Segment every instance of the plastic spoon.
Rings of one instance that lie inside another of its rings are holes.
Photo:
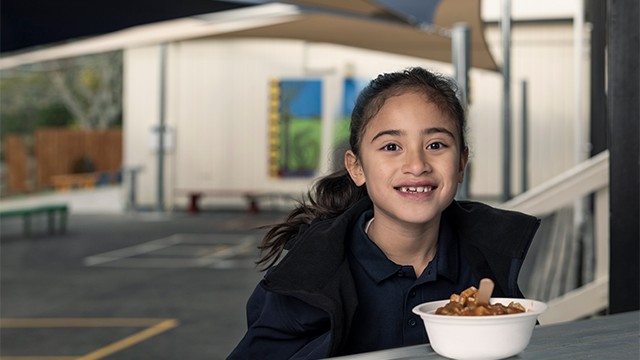
[[[494,283],[491,279],[487,278],[483,278],[480,282],[479,287],[477,294],[476,303],[479,305],[489,305],[489,301],[493,291],[494,287]]]

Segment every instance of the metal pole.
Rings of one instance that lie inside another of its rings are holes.
[[[606,1],[596,0],[588,0],[589,13],[588,22],[592,25],[590,50],[590,85],[590,109],[589,113],[591,118],[589,129],[590,131],[591,157],[609,148],[607,142],[606,101],[605,70],[606,26],[607,12]]]
[[[137,177],[138,173],[143,169],[139,166],[123,167],[123,176],[128,176],[129,186],[129,193],[128,200],[126,206],[127,210],[133,211],[137,209]]]
[[[455,77],[458,87],[457,94],[466,114],[469,101],[469,80],[470,58],[470,27],[465,23],[456,23],[453,28],[452,33],[452,61],[454,69]],[[470,181],[469,176],[469,167],[468,165],[462,185],[458,188],[457,198],[462,199],[469,198],[470,194],[469,189],[469,185]]]
[[[521,140],[522,144],[521,171],[521,192],[526,192],[528,188],[528,119],[528,103],[527,84],[527,80],[521,80],[522,111],[521,115],[522,127]]]
[[[587,150],[585,144],[584,128],[583,121],[584,123],[583,87],[584,83],[583,64],[583,54],[584,8],[583,0],[576,1],[573,29],[574,35],[574,81],[575,107],[574,112],[575,116],[574,127],[574,133],[575,165],[579,164],[587,158]]]
[[[466,112],[468,102],[469,104],[468,98],[469,84],[468,75],[470,67],[470,27],[465,23],[455,23],[452,32],[452,61],[455,75],[455,79],[458,85],[458,96]]]
[[[502,200],[507,201],[511,196],[511,104],[510,73],[511,25],[511,0],[502,0],[503,8],[501,22],[501,26],[503,53],[503,64],[502,68],[503,80],[503,107],[502,111],[503,125],[503,162],[502,167],[503,183]]]
[[[574,157],[575,165],[579,164],[587,158],[586,145],[586,139],[584,135],[583,84],[584,84],[583,65],[583,49],[584,13],[584,5],[583,0],[578,0],[576,3],[573,25],[574,43],[574,103],[575,107],[574,112]],[[585,258],[583,254],[592,254],[595,245],[591,238],[582,236],[585,231],[586,221],[588,217],[586,197],[582,197],[574,201],[574,211],[573,224],[576,246],[581,246],[581,254],[574,255],[582,263],[588,262],[592,258]],[[586,277],[586,274],[580,274],[581,278]],[[582,271],[582,267],[577,270]]]
[[[163,43],[160,47],[160,89],[159,112],[159,124],[157,129],[158,143],[157,155],[158,159],[157,169],[157,211],[164,211],[164,143],[164,139],[166,119],[165,109],[166,107],[166,68],[167,44]]]

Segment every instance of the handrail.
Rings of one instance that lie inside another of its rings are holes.
[[[605,150],[599,154],[534,188],[498,206],[503,208],[520,211],[541,217],[552,213],[568,205],[575,204],[587,195],[594,194],[594,202],[595,268],[593,281],[559,296],[548,301],[548,309],[539,318],[540,323],[544,325],[575,320],[593,315],[603,310],[608,306],[609,262],[609,152]]]
[[[547,215],[558,209],[598,190],[609,185],[609,151],[606,150],[581,163],[561,174],[522,194],[515,197],[499,206],[500,207],[523,212],[538,216]]]

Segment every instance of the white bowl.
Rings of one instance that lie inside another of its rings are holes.
[[[520,353],[526,348],[529,342],[538,317],[548,306],[544,303],[536,300],[512,298],[491,298],[491,303],[501,303],[506,306],[513,301],[521,304],[528,310],[523,313],[487,316],[458,316],[436,315],[435,310],[449,302],[449,300],[435,301],[421,304],[413,308],[413,312],[422,318],[432,347],[435,352],[443,356],[454,359],[503,359]]]

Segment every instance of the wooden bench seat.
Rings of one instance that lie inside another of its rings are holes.
[[[31,217],[38,215],[46,215],[48,222],[48,233],[52,234],[56,233],[56,213],[58,216],[58,229],[59,233],[64,233],[66,230],[68,211],[68,206],[65,204],[51,204],[47,205],[40,205],[36,206],[11,209],[6,209],[0,210],[0,219],[17,217],[21,217],[23,221],[23,235],[28,236],[32,235],[31,222]]]
[[[91,188],[95,187],[97,179],[97,174],[93,173],[89,173],[85,174],[71,174],[55,175],[51,177],[51,182],[54,188],[59,191],[67,191],[76,188]]]
[[[105,171],[103,172],[84,173],[74,174],[63,174],[50,176],[51,184],[57,191],[68,191],[77,188],[93,188],[97,186],[106,185],[113,183],[121,183],[121,175],[120,171]]]

